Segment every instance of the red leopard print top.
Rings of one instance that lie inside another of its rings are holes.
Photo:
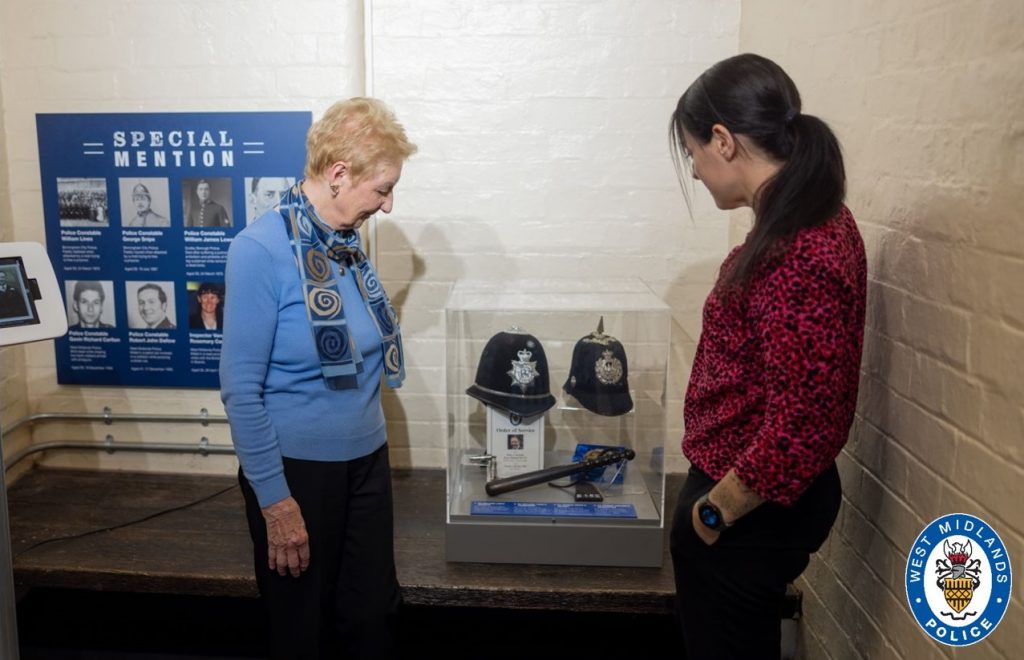
[[[759,267],[741,294],[723,297],[712,291],[703,310],[703,327],[685,399],[683,452],[691,463],[718,481],[733,467],[741,481],[767,500],[791,506],[818,475],[832,463],[846,441],[855,409],[862,351],[866,293],[866,261],[863,243],[850,211],[844,206],[836,217],[822,225],[801,230],[778,256]],[[739,247],[725,259],[723,271],[735,257]]]

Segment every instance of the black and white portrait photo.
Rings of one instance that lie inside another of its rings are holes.
[[[226,228],[231,226],[230,211],[232,207],[231,178],[184,178],[181,185],[184,217],[184,227],[189,228]]]
[[[175,298],[174,283],[169,281],[127,281],[126,286],[126,302],[129,327],[135,329],[169,330],[176,328],[175,317]]]
[[[122,226],[126,228],[161,228],[170,226],[170,215],[167,178],[119,178],[119,194]]]
[[[246,207],[246,225],[250,224],[268,210],[276,206],[284,194],[295,182],[295,177],[245,177]]]
[[[116,327],[115,312],[115,305],[112,281],[78,280],[67,280],[65,284],[65,299],[67,303],[67,314],[69,329],[73,330],[88,329],[108,329]]]

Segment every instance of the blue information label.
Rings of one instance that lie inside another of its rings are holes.
[[[577,503],[544,503],[505,501],[473,501],[471,505],[471,515],[543,517],[621,518],[637,518],[635,507],[631,504]]]

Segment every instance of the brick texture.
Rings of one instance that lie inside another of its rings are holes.
[[[699,330],[700,308],[728,242],[728,226],[701,190],[695,194],[695,216],[689,217],[667,150],[668,119],[681,92],[709,64],[736,51],[739,3],[613,2],[567,1],[540,3],[454,1],[441,4],[382,0],[373,3],[373,90],[391,102],[422,150],[406,167],[393,214],[378,225],[378,258],[388,290],[401,290],[413,281],[402,310],[405,328],[441,329],[445,285],[464,279],[566,278],[579,279],[642,277],[671,305],[676,322],[668,404],[667,454],[671,468],[680,469],[681,406],[692,348]],[[427,398],[432,416],[443,403],[444,378],[412,381],[394,399],[412,419]],[[445,460],[438,445],[434,462]]]
[[[703,190],[694,191],[692,217],[685,206],[668,154],[668,118],[680,93],[708,64],[737,51],[740,3],[615,2],[601,1],[420,3],[407,0],[348,1],[302,0],[286,5],[265,0],[201,3],[194,0],[89,3],[88,11],[66,12],[60,0],[16,0],[0,5],[0,86],[9,101],[3,116],[4,146],[0,159],[10,207],[0,215],[0,229],[23,240],[43,240],[34,119],[37,112],[312,109],[315,116],[336,98],[371,92],[391,104],[421,150],[405,169],[394,212],[370,231],[371,250],[385,284],[398,305],[408,343],[409,378],[402,391],[384,397],[395,465],[444,466],[446,422],[443,363],[443,310],[450,284],[463,279],[536,277],[591,278],[643,277],[671,304],[676,324],[668,402],[667,455],[674,470],[686,468],[679,451],[682,397],[700,322],[700,308],[728,242],[728,227]],[[107,404],[116,411],[223,412],[216,393],[188,391],[157,397],[144,390],[56,387],[50,346],[19,349],[25,367],[13,370],[33,408],[49,410],[98,410]],[[152,466],[170,465],[168,457],[150,457]],[[161,432],[140,428],[133,435],[154,437]],[[86,459],[71,456],[51,460],[75,463]],[[102,466],[122,458],[99,457]]]

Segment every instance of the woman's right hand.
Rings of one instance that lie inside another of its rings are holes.
[[[300,509],[293,497],[289,496],[285,499],[263,508],[262,512],[267,526],[268,550],[268,565],[271,570],[275,570],[283,577],[288,571],[293,577],[297,577],[309,567],[310,558],[309,539]]]

